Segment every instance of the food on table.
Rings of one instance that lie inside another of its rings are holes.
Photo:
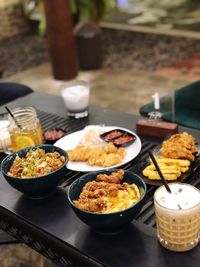
[[[192,163],[188,160],[177,159],[165,158],[157,157],[159,158],[156,158],[158,162],[168,164],[178,164],[182,167],[186,166],[187,167]]]
[[[124,172],[124,171],[125,170],[121,169],[117,172],[115,172],[109,175],[105,174],[101,174],[97,175],[96,180],[97,181],[102,181],[110,183],[117,183],[117,184],[121,182],[123,178]]]
[[[113,130],[102,134],[101,137],[105,140],[109,140],[109,141],[114,139],[115,138],[116,138],[123,135],[123,131],[119,130],[115,129],[117,130]]]
[[[93,166],[98,166],[109,167],[115,165],[116,165],[122,162],[124,157],[125,157],[126,152],[124,148],[117,148],[113,143],[109,143],[102,147],[96,147],[84,146],[80,145],[76,147],[72,150],[68,150],[67,152],[69,157],[69,160],[74,161],[79,161],[86,162],[88,165]]]
[[[43,134],[44,138],[44,142],[45,140],[48,144],[48,142],[53,142],[59,139],[65,135],[67,133],[64,130],[60,129],[50,129],[46,130]]]
[[[83,135],[80,140],[77,146],[72,149],[67,151],[70,161],[83,162],[91,166],[110,167],[122,163],[126,155],[126,151],[124,147],[133,142],[136,138],[136,136],[122,129],[114,129],[110,131],[106,132],[104,127],[99,125],[92,125],[85,127],[83,131]],[[107,137],[113,138],[109,143]]]
[[[13,134],[11,134],[11,139],[12,147],[13,151],[15,151],[28,146],[34,146],[35,144],[34,140],[34,136],[30,133],[30,134],[28,133],[20,135],[21,134],[15,133]]]
[[[182,159],[187,159],[190,161],[194,161],[195,157],[194,154],[198,151],[196,146],[195,144],[196,142],[194,137],[186,132],[184,132],[182,133],[176,134],[171,136],[168,140],[164,141],[160,150],[161,157],[162,156],[167,158]]]
[[[97,175],[96,180],[92,181],[86,183],[79,197],[79,199],[74,201],[74,204],[79,208],[85,211],[91,212],[104,213],[111,213],[121,211],[130,207],[139,201],[141,197],[139,189],[135,184],[120,183],[123,178],[124,172],[122,169],[117,172],[114,172],[110,175],[101,174]]]
[[[156,157],[156,160],[166,180],[172,181],[173,180],[177,180],[181,175],[183,173],[187,172],[191,163],[189,160],[176,159],[164,158],[160,158]],[[142,172],[144,176],[151,180],[159,180],[161,179],[152,161],[150,161],[150,165],[147,166]]]
[[[191,162],[195,160],[195,155],[194,155],[197,151],[196,142],[195,138],[191,135],[185,132],[181,133],[172,135],[169,139],[163,142],[160,151],[160,156],[156,158],[159,166],[166,180],[176,180],[183,174],[181,173],[186,173],[189,169]],[[150,164],[142,172],[144,176],[151,180],[159,180],[161,179],[153,163],[150,160]]]
[[[45,150],[40,148],[35,149],[37,150],[32,150],[32,149],[28,151],[25,157],[21,158],[17,155],[16,157],[9,171],[8,170],[8,175],[20,178],[34,178],[48,174],[56,170],[61,167],[64,163],[65,161],[65,157],[60,155],[58,152],[49,152],[45,153]]]
[[[120,129],[116,129],[106,132],[104,132],[101,136],[102,139],[107,142],[112,142],[117,146],[126,146],[130,144],[136,139],[135,135],[132,134],[124,130]]]
[[[119,137],[114,139],[113,142],[114,144],[118,146],[122,145],[122,146],[124,145],[125,146],[131,143],[135,140],[135,137],[131,135],[127,134],[123,134],[123,135]]]
[[[103,127],[98,125],[88,125],[90,126],[86,126],[83,131],[83,136],[81,140],[80,144],[84,146],[88,146],[92,147],[101,146],[105,145],[105,143],[100,137],[100,136],[103,132]]]

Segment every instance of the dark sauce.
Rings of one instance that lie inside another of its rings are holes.
[[[66,133],[64,130],[60,129],[49,129],[47,130],[43,133],[44,141],[47,143],[53,143],[67,134]]]

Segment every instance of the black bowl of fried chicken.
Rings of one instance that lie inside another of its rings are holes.
[[[122,169],[108,169],[110,170],[105,170],[89,173],[82,176],[73,182],[69,188],[68,193],[68,199],[75,213],[84,223],[88,225],[94,230],[99,233],[107,234],[117,233],[123,231],[139,213],[143,205],[144,199],[146,192],[146,185],[140,176],[130,171],[125,171]]]

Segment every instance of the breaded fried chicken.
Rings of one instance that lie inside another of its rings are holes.
[[[103,181],[109,183],[115,183],[119,184],[122,180],[124,175],[124,171],[125,170],[121,169],[117,172],[113,172],[111,175],[101,174],[97,175],[96,180],[97,181]]]
[[[195,138],[191,135],[185,132],[182,133],[173,135],[167,140],[163,142],[160,152],[162,156],[166,158],[183,159],[187,159],[190,161],[194,161],[195,158],[193,154],[197,152],[197,148],[195,144]]]

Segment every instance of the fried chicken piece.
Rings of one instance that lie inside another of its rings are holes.
[[[87,161],[89,156],[90,148],[80,145],[81,146],[78,146],[74,149],[73,150],[69,150],[67,151],[69,158],[69,160],[74,161]]]
[[[105,146],[104,150],[105,148],[105,152],[109,154],[110,153],[116,153],[118,149],[117,148],[112,142],[110,142]]]
[[[119,164],[123,159],[123,158],[125,155],[125,150],[120,149],[120,151],[118,154],[119,149],[112,143],[108,143],[104,148],[91,148],[91,150],[88,155],[88,157],[87,164],[91,166],[95,166],[93,165],[99,166],[108,167]]]
[[[83,191],[87,190],[90,191],[94,191],[98,189],[103,189],[107,187],[107,183],[103,181],[98,183],[95,181],[89,181],[91,182],[87,182],[85,186],[83,187]]]
[[[107,157],[106,155],[105,160],[103,164],[103,167],[108,167],[116,165],[120,163],[120,161],[121,163],[123,158],[118,154],[110,153],[111,154],[107,154]]]
[[[69,160],[73,161],[77,161],[86,162],[88,165],[93,166],[99,166],[108,167],[116,165],[122,162],[124,157],[125,157],[126,152],[124,148],[117,148],[113,143],[109,143],[104,147],[89,147],[81,145],[80,145],[76,147],[72,150],[67,151],[69,158]]]
[[[120,184],[115,184],[104,182],[105,181],[101,182],[94,181],[92,182],[88,182],[83,189],[83,190],[80,196],[83,197],[88,197],[93,198],[99,197],[104,195],[115,196],[117,192],[116,191],[120,188]]]
[[[125,149],[123,147],[119,147],[121,148],[118,148],[117,153],[118,154],[123,158],[125,157],[126,153]]]
[[[120,184],[110,184],[108,188],[107,189],[106,195],[109,197],[116,197],[120,188]]]
[[[194,161],[195,158],[193,154],[197,152],[197,148],[195,144],[195,138],[191,135],[185,132],[182,132],[184,133],[172,135],[168,140],[164,141],[160,150],[161,156],[165,157],[166,158],[183,159],[187,159],[190,161]]]
[[[74,201],[74,203],[77,207],[86,211],[95,212],[102,212],[107,207],[107,203],[105,199],[103,198],[108,197],[116,197],[120,188],[123,187],[119,184],[114,184],[103,182],[92,181],[87,183],[86,183],[80,195],[79,199]]]
[[[108,183],[112,183],[119,184],[122,180],[124,175],[124,171],[125,170],[121,169],[117,172],[114,172],[110,174],[112,175],[101,174],[97,175],[96,180],[97,181],[103,181]]]
[[[95,148],[91,149],[90,150],[88,154],[88,158],[87,162],[90,166],[97,165],[98,160],[101,156],[105,154],[105,152],[103,148],[96,148],[94,149]],[[100,166],[102,166],[101,164]]]
[[[83,199],[75,200],[74,203],[78,208],[86,211],[93,212],[103,212],[101,211],[105,208],[106,202],[101,198],[94,199],[92,198],[86,198],[88,199]]]

